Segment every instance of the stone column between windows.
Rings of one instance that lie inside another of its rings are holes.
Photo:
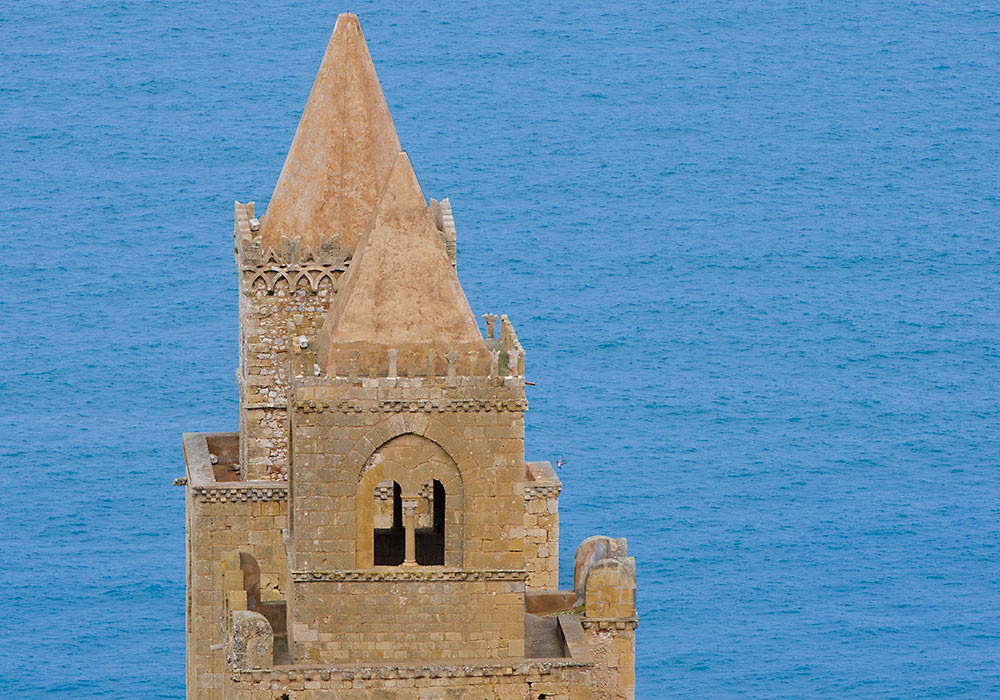
[[[417,566],[415,555],[415,513],[418,502],[415,497],[403,497],[402,501],[403,515],[403,521],[405,532],[405,550],[403,566]]]

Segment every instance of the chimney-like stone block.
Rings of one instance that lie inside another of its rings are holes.
[[[247,610],[234,610],[231,614],[230,626],[231,630],[230,643],[230,663],[233,668],[247,670],[273,667],[273,651],[274,635],[270,624],[263,614]]]

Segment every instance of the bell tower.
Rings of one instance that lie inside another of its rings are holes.
[[[293,317],[301,317],[301,325],[313,331],[323,322],[338,286],[400,148],[399,142],[356,16],[348,14],[339,17],[264,217],[256,219],[253,203],[236,205],[236,254],[240,277],[239,313],[240,361],[237,375],[240,393],[240,463],[243,478],[284,480],[288,465],[287,363],[286,324]]]
[[[356,16],[340,15],[266,213],[258,219],[253,202],[235,205],[235,250],[239,276],[239,432],[184,434],[185,485],[187,568],[187,689],[192,700],[424,700],[444,697],[629,700],[634,697],[635,566],[623,539],[588,537],[575,552],[572,590],[558,590],[560,480],[547,462],[524,460],[525,352],[508,317],[487,312],[482,333],[456,275],[455,229],[449,200],[427,200],[395,132]]]
[[[524,385],[519,368],[520,347],[512,335],[507,341],[482,338],[406,154],[399,152],[329,315],[314,339],[295,328],[290,383],[291,441],[289,557],[290,577],[290,647],[296,659],[518,657],[524,654],[524,484],[523,435]]]

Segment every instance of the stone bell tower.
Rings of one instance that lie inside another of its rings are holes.
[[[524,383],[516,368],[500,374],[501,362],[516,364],[521,351],[515,340],[487,342],[480,333],[406,155],[399,153],[330,313],[313,343],[305,334],[293,351],[290,385],[291,434],[290,525],[290,645],[296,657],[315,660],[516,657],[524,655],[524,480],[523,437]],[[392,493],[393,522],[375,522],[380,493]]]
[[[265,217],[256,219],[253,204],[236,204],[236,254],[240,275],[240,432],[184,434],[187,536],[187,697],[214,700],[426,699],[447,697],[626,700],[634,696],[635,567],[623,541],[601,536],[587,539],[576,549],[572,590],[558,590],[558,497],[562,486],[549,464],[524,459],[525,353],[508,317],[486,314],[484,337],[456,276],[454,226],[448,201],[426,200],[407,155],[401,150],[356,18],[341,14]]]
[[[240,362],[237,376],[240,392],[240,473],[246,478],[284,479],[288,466],[287,362],[287,322],[301,316],[300,325],[313,333],[323,322],[342,274],[351,260],[360,235],[371,216],[380,191],[401,148],[357,19],[343,14],[336,25],[263,220],[254,218],[254,204],[236,204],[236,253],[240,276],[239,312]],[[442,235],[453,233],[442,219]]]

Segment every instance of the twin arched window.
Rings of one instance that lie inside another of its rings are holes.
[[[422,566],[445,565],[446,490],[439,480],[435,479],[422,486],[412,507],[413,513],[404,513],[402,490],[397,482],[388,479],[375,487],[373,509],[373,565],[378,566],[397,566],[406,563],[414,563]],[[413,552],[407,552],[409,544]]]
[[[371,455],[359,479],[356,506],[357,541],[356,560],[358,569],[376,566],[463,566],[462,528],[464,519],[462,478],[455,462],[437,443],[414,434],[405,434],[388,441]]]

